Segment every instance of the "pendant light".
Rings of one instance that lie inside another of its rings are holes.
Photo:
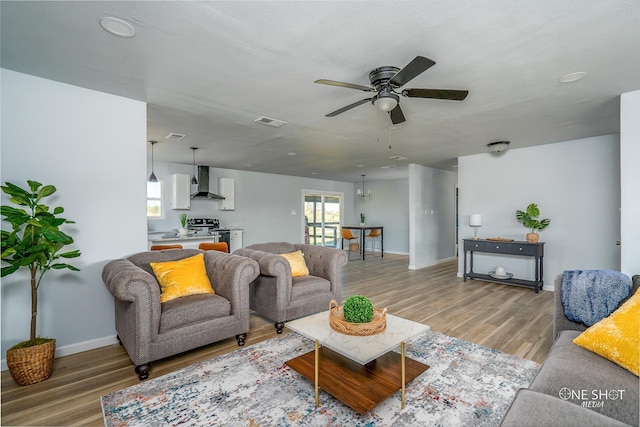
[[[149,182],[158,182],[157,178],[154,173],[154,145],[158,142],[156,141],[148,141],[151,143],[152,153],[152,170],[150,175],[148,179]]]
[[[194,185],[198,185],[198,181],[196,177],[196,170],[195,155],[195,151],[199,148],[197,147],[190,147],[193,151],[193,175],[191,180],[191,184]]]
[[[363,184],[362,186],[362,190],[358,189],[357,192],[357,196],[361,198],[369,198],[372,196],[371,191],[370,189],[367,194],[366,192],[365,194],[364,177],[367,175],[363,174],[361,175]]]

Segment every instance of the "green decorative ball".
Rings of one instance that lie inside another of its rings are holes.
[[[373,305],[369,299],[361,295],[353,295],[346,299],[343,306],[343,312],[345,320],[352,323],[365,323],[369,322],[373,319],[374,311]]]

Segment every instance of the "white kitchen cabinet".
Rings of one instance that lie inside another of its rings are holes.
[[[190,190],[191,192],[190,176],[185,174],[172,174],[172,194],[170,206],[173,209],[190,209]]]
[[[235,180],[231,178],[218,178],[218,193],[226,199],[220,200],[219,205],[219,210],[224,211],[230,211],[235,210]]]

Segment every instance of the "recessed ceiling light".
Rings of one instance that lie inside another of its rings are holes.
[[[243,165],[246,167],[252,167],[253,165],[249,163]]]
[[[310,174],[314,175],[318,175],[318,172],[313,172]]]
[[[135,28],[127,22],[121,19],[113,17],[104,17],[99,20],[101,26],[107,31],[112,34],[121,37],[130,38],[134,36],[136,32]]]
[[[388,158],[395,160],[401,161],[402,160],[408,160],[408,158],[402,156],[396,155],[392,156],[391,156]]]
[[[569,83],[577,81],[584,79],[587,75],[587,73],[585,72],[572,72],[574,73],[569,73],[561,77],[560,76],[559,82],[562,83]]]
[[[355,166],[359,168],[364,168],[365,166],[361,164]]]
[[[287,155],[292,156],[296,156],[297,153],[293,152],[288,152]]]

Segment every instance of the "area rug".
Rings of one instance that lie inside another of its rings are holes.
[[[320,390],[321,407],[315,409],[313,384],[283,363],[314,348],[313,341],[292,333],[241,349],[101,397],[105,426],[360,426],[497,426],[519,387],[527,387],[539,368],[537,363],[428,330],[406,344],[406,356],[429,365],[430,369],[406,386],[406,408],[401,410],[399,391],[363,416]]]

